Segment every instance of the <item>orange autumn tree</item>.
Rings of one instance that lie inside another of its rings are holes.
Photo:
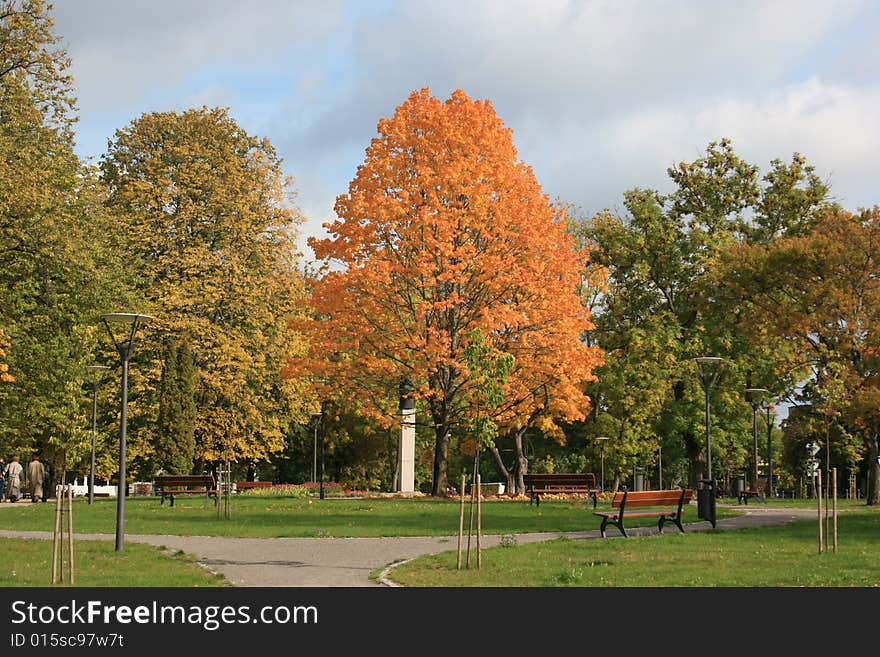
[[[587,259],[567,233],[561,212],[548,201],[529,167],[518,160],[510,129],[505,127],[488,101],[473,101],[460,89],[443,103],[425,89],[411,94],[390,119],[383,119],[348,190],[334,205],[339,219],[325,226],[331,237],[308,242],[325,266],[312,288],[313,319],[296,325],[311,337],[310,355],[289,365],[288,374],[307,372],[319,385],[321,398],[333,397],[388,425],[396,414],[398,383],[406,376],[414,383],[413,397],[428,410],[435,435],[432,495],[446,494],[450,431],[462,432],[476,414],[491,416],[499,426],[525,421],[539,409],[570,420],[582,418],[590,405],[581,387],[601,358],[599,352],[584,345],[580,337],[593,325],[576,292]],[[475,334],[490,348],[483,360],[510,355],[515,364],[502,386],[503,404],[488,403],[482,372],[470,371],[465,351]]]

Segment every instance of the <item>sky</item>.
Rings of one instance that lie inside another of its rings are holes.
[[[221,105],[250,134],[269,139],[283,159],[285,172],[293,177],[297,203],[305,218],[299,242],[307,261],[312,257],[304,239],[323,234],[322,224],[332,221],[335,197],[345,194],[381,118],[390,116],[412,91],[427,87],[442,101],[459,87],[473,98],[490,100],[502,121],[512,129],[520,159],[532,167],[546,195],[579,206],[584,214],[621,209],[623,192],[634,187],[671,191],[667,167],[700,157],[710,142],[730,137],[737,153],[766,173],[772,160],[801,152],[831,186],[833,197],[849,210],[880,204],[880,3],[876,0],[795,1],[569,0],[413,0],[407,1],[269,0],[54,0],[55,29],[70,55],[79,109],[76,149],[81,157],[99,159],[114,133],[145,113]]]

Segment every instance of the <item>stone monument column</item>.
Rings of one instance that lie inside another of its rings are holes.
[[[410,395],[414,387],[409,377],[404,377],[401,381],[399,386],[400,398],[399,409],[401,417],[401,426],[398,455],[399,487],[399,492],[406,494],[414,493],[415,438],[415,399]]]

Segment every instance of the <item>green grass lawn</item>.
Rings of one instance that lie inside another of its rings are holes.
[[[588,540],[561,539],[547,542],[485,549],[482,554],[482,568],[477,571],[473,552],[470,569],[456,570],[456,551],[423,557],[394,568],[391,577],[405,586],[416,587],[850,587],[880,587],[880,565],[877,558],[880,541],[880,508],[865,506],[863,502],[839,516],[839,552],[819,554],[816,521],[801,521],[784,526],[755,528],[733,531],[673,533],[657,536]]]
[[[171,554],[153,546],[131,543],[127,544],[124,551],[116,552],[114,541],[74,541],[74,587],[209,587],[226,586],[225,579],[206,570],[181,553]],[[0,538],[0,587],[51,587],[53,542],[49,540]],[[69,586],[67,552],[68,547],[65,543],[61,586]]]
[[[258,497],[242,496],[233,498],[231,521],[221,518],[211,502],[207,507],[197,497],[178,498],[173,508],[167,503],[161,506],[157,497],[132,497],[126,501],[126,533],[244,537],[364,537],[389,536],[440,536],[457,534],[459,522],[459,501],[430,498],[397,499],[393,498],[308,500],[285,497]],[[545,500],[538,508],[523,500],[482,502],[482,532],[488,534],[594,530],[599,528],[602,519],[593,515],[592,504],[579,500]],[[76,499],[73,506],[74,528],[77,533],[115,533],[116,501],[105,497],[88,506],[85,499]],[[53,531],[54,523],[54,503],[0,509],[0,528],[13,530]],[[632,519],[626,526],[656,525],[656,518]],[[696,503],[686,508],[684,522],[696,521]],[[739,512],[719,507],[717,517],[722,518]],[[608,509],[608,503],[599,503],[598,510]],[[465,526],[468,521],[468,505],[465,505]]]

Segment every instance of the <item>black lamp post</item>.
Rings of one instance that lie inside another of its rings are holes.
[[[324,481],[325,475],[325,442],[326,420],[326,402],[321,402],[320,425],[320,473],[319,496],[321,500],[325,499]]]
[[[705,397],[705,419],[707,466],[707,478],[701,482],[703,486],[698,492],[698,517],[709,521],[714,528],[716,524],[715,501],[715,487],[712,475],[711,432],[710,409],[710,388],[717,376],[720,366],[724,359],[717,357],[700,357],[694,359],[698,368],[699,377],[703,385]]]
[[[753,411],[753,476],[752,487],[756,486],[758,479],[758,449],[757,426],[757,412],[760,407],[765,396],[769,394],[768,390],[760,388],[747,388],[745,391],[747,401],[751,404]]]
[[[601,482],[600,486],[603,493],[605,489],[604,482],[604,449],[605,441],[609,440],[609,437],[605,436],[600,436],[595,438],[599,445],[600,451],[601,473]]]
[[[90,467],[88,497],[88,504],[92,504],[94,500],[94,486],[96,466],[95,467],[96,453],[96,425],[97,397],[99,386],[103,381],[102,374],[111,368],[107,366],[97,365],[92,365],[85,368],[91,375],[91,381],[93,389],[93,403],[92,426]]]
[[[697,364],[699,372],[699,377],[703,385],[705,396],[705,420],[707,463],[707,480],[712,480],[711,428],[710,415],[710,389],[712,384],[717,376],[720,365],[724,359],[717,357],[700,357],[694,359]]]
[[[135,337],[138,329],[153,319],[148,315],[125,313],[102,314],[102,319],[119,354],[122,361],[122,367],[120,437],[119,478],[117,496],[117,514],[115,551],[122,551],[124,547],[125,501],[126,487],[126,448],[128,367],[131,356],[138,342]],[[123,327],[124,331],[120,331],[120,340],[116,336],[110,323]]]
[[[768,474],[768,494],[772,499],[774,496],[772,469],[772,431],[773,425],[771,417],[771,405],[768,399],[764,402],[763,407],[766,411],[767,435],[767,452]]]
[[[313,457],[313,464],[311,480],[313,482],[317,482],[317,457],[318,435],[318,429],[323,417],[323,413],[312,413],[311,418],[314,423]]]
[[[658,485],[660,490],[663,490],[662,465],[662,443],[658,445],[658,475],[659,483]]]

